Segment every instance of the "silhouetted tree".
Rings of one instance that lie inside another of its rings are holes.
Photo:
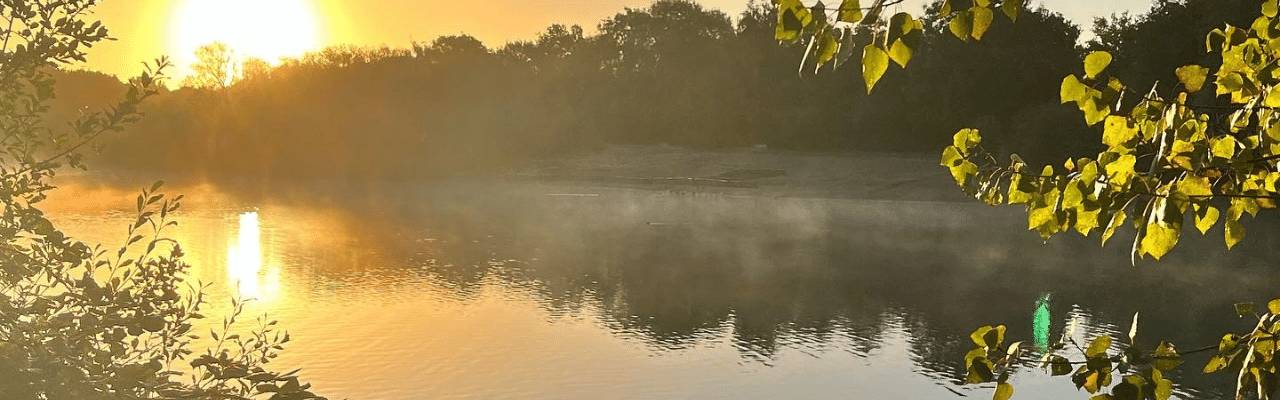
[[[233,51],[226,43],[216,42],[198,48],[195,53],[196,61],[191,67],[191,74],[183,80],[183,84],[190,87],[211,89],[224,88],[230,85],[238,74]]]

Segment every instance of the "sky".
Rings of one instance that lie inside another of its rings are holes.
[[[327,46],[341,44],[405,47],[414,41],[429,41],[440,35],[466,33],[478,38],[492,48],[510,41],[531,38],[552,23],[579,24],[590,30],[600,22],[627,7],[639,8],[651,4],[651,0],[213,0],[102,0],[96,15],[108,26],[117,41],[100,44],[90,52],[90,62],[83,67],[123,77],[135,75],[141,70],[142,63],[169,54],[177,68],[172,74],[181,77],[194,57],[194,48],[216,40],[227,43],[241,55],[262,58],[270,62]],[[1150,0],[1032,0],[1031,5],[1041,4],[1066,16],[1086,28],[1093,17],[1126,11],[1141,12],[1149,8]],[[747,0],[699,0],[705,7],[722,10],[735,18],[745,7]],[[910,0],[900,8],[905,11],[917,11],[926,0]]]

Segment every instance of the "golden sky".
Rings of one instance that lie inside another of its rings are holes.
[[[645,7],[653,0],[102,0],[97,14],[118,41],[101,44],[90,53],[88,68],[120,76],[135,75],[141,68],[141,63],[165,54],[171,55],[179,68],[172,73],[180,77],[190,62],[195,47],[213,41],[228,42],[241,56],[256,56],[273,62],[281,56],[293,56],[328,45],[338,44],[406,46],[413,41],[428,41],[440,35],[466,33],[475,36],[491,47],[497,47],[509,41],[530,38],[552,23],[581,24],[590,31],[602,20],[628,7]],[[1088,18],[1120,11],[1145,9],[1150,0],[1041,0],[1045,5],[1087,25]],[[746,0],[701,0],[703,5],[736,16],[745,8]],[[912,0],[905,8],[915,12],[924,0]]]

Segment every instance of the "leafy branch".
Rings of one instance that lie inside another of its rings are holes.
[[[1277,343],[1280,339],[1280,298],[1269,302],[1264,313],[1257,314],[1253,303],[1236,304],[1235,309],[1239,317],[1255,317],[1257,322],[1251,330],[1244,334],[1225,333],[1219,343],[1181,352],[1171,342],[1161,341],[1150,351],[1145,351],[1138,339],[1139,316],[1135,314],[1124,346],[1114,345],[1111,335],[1100,335],[1090,340],[1087,346],[1081,346],[1073,339],[1074,324],[1068,327],[1059,341],[1042,354],[1035,358],[1017,342],[1005,344],[1006,327],[1002,325],[980,327],[969,336],[976,346],[965,355],[966,383],[975,384],[996,382],[997,386],[993,398],[997,400],[1006,400],[1012,397],[1015,388],[1008,382],[1011,371],[1020,366],[1035,365],[1053,376],[1069,376],[1073,383],[1093,396],[1091,400],[1165,400],[1171,397],[1173,385],[1167,374],[1183,365],[1187,355],[1210,352],[1215,353],[1201,369],[1205,375],[1236,370],[1236,397],[1242,399],[1250,393],[1263,400],[1271,398],[1280,383],[1276,362]],[[1070,360],[1061,354],[1069,344],[1085,358],[1081,361]]]

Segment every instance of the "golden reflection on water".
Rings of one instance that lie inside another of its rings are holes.
[[[226,264],[228,283],[236,288],[238,296],[268,303],[276,299],[280,292],[280,269],[277,264],[265,262],[261,226],[258,212],[246,212],[239,215],[237,234],[229,244]]]
[[[184,245],[194,281],[209,283],[209,324],[227,315],[228,294],[257,299],[246,307],[246,320],[267,313],[295,338],[272,366],[303,369],[302,375],[329,398],[442,399],[865,398],[945,398],[989,394],[983,387],[955,386],[956,360],[968,350],[964,330],[983,323],[1008,322],[1042,347],[1056,340],[1066,321],[1074,321],[1073,340],[1121,331],[1106,315],[1120,315],[1123,326],[1134,309],[1166,307],[1170,299],[1189,299],[1198,286],[1170,285],[1171,279],[1117,267],[1107,258],[1081,258],[1077,246],[1048,246],[1009,229],[1008,236],[991,234],[970,221],[988,219],[1018,223],[981,210],[926,203],[893,204],[861,201],[683,196],[615,191],[589,198],[546,195],[585,190],[507,184],[481,187],[448,186],[396,200],[343,207],[269,199],[238,199],[206,187],[182,188],[193,200],[185,205],[173,237]],[[88,241],[111,243],[132,219],[132,191],[71,185],[52,201],[59,226]],[[1029,369],[1016,376],[1023,398],[1065,398],[1076,394],[1072,386]],[[1114,285],[1156,288],[1173,294],[1117,299],[1113,308],[1091,309],[1096,293],[1113,291]],[[965,305],[986,303],[995,289],[1012,304],[980,315]],[[1200,301],[1183,305],[1188,315],[1201,315],[1228,300]],[[990,258],[991,249],[1028,254],[1006,260]],[[1215,340],[1211,331],[1178,342]],[[995,278],[1017,266],[1017,279]],[[1044,298],[1028,316],[1027,302]],[[1018,264],[1022,258],[1039,260],[1033,267]],[[916,262],[901,263],[904,252]],[[1053,304],[1043,294],[1054,290]]]

